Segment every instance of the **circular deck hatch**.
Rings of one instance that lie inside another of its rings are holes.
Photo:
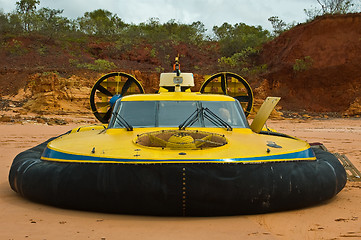
[[[157,131],[144,133],[137,136],[134,143],[144,146],[148,147],[176,149],[198,149],[211,148],[223,146],[228,143],[224,135],[209,132],[194,130],[163,130]]]

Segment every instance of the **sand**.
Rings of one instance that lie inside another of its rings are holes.
[[[222,217],[199,218],[181,217],[155,217],[109,214],[62,209],[35,203],[21,197],[10,188],[8,182],[8,173],[13,159],[18,153],[46,140],[51,137],[67,131],[77,125],[54,126],[30,124],[0,124],[0,137],[1,141],[0,160],[0,239],[34,239],[38,240],[69,239],[174,239],[300,239],[361,239],[361,182],[348,182],[344,190],[334,198],[324,203],[304,209],[268,214]],[[327,120],[278,120],[268,121],[268,126],[282,132],[301,138],[310,142],[323,142],[330,151],[346,154],[357,167],[361,170],[361,119],[329,119]]]

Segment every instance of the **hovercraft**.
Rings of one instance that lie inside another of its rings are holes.
[[[194,86],[193,74],[180,72],[177,67],[175,72],[161,74],[159,92],[155,94],[145,94],[140,82],[131,75],[119,72],[107,74],[96,82],[91,93],[91,107],[96,117],[103,124],[76,128],[62,135],[49,140],[16,156],[10,169],[9,180],[12,189],[24,197],[34,201],[65,208],[116,213],[167,216],[210,216],[252,214],[288,210],[314,205],[334,197],[345,186],[347,179],[345,169],[334,155],[317,146],[312,147],[305,141],[265,128],[264,124],[279,98],[267,98],[249,127],[247,117],[253,106],[253,93],[248,83],[237,74],[224,72],[213,75],[203,83],[199,92],[191,92],[190,88]]]

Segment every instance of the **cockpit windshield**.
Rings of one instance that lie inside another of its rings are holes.
[[[113,113],[109,124],[109,128],[121,128],[125,127],[124,122],[135,128],[150,127],[177,127],[188,119],[194,113],[201,109],[208,109],[233,128],[244,128],[248,126],[244,113],[238,101],[117,101],[114,107]],[[215,123],[204,117],[202,111],[198,111],[199,113],[196,117],[194,122],[191,127],[215,127]],[[125,121],[121,121],[122,118]]]

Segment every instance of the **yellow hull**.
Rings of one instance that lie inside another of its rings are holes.
[[[102,126],[93,126],[74,129],[68,134],[62,136],[50,142],[47,147],[49,154],[44,153],[41,159],[51,161],[82,162],[135,163],[151,164],[158,163],[225,163],[229,162],[254,163],[284,161],[313,161],[315,158],[308,143],[294,138],[290,138],[268,135],[256,134],[247,128],[233,129],[233,131],[228,131],[218,128],[202,128],[202,131],[210,132],[224,136],[227,142],[224,146],[200,149],[179,149],[152,147],[146,147],[136,143],[137,136],[147,132],[159,131],[159,128],[137,128],[132,131],[127,131],[123,128],[113,129],[106,129]],[[177,131],[175,128],[164,128],[165,131],[170,130]]]

